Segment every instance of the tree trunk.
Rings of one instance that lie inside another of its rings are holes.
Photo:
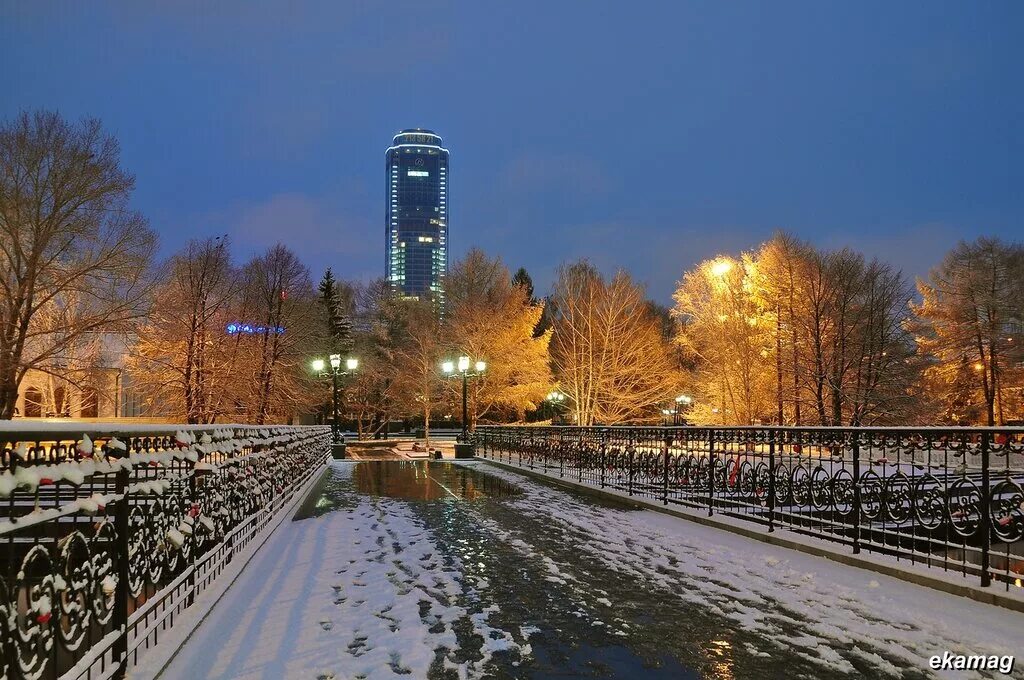
[[[7,375],[0,375],[0,419],[5,420],[9,420],[13,418],[18,396],[18,382],[13,370],[8,369],[3,372]]]

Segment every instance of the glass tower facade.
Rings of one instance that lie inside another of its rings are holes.
[[[385,275],[396,294],[408,297],[434,296],[443,303],[442,278],[448,269],[448,185],[449,151],[442,146],[442,138],[431,131],[417,128],[400,131],[386,153],[386,214]]]

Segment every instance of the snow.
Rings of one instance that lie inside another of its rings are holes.
[[[875,677],[901,677],[906,668],[923,675],[930,656],[949,650],[959,654],[1003,656],[1024,648],[1024,615],[655,512],[607,507],[481,462],[462,463],[513,482],[522,489],[521,495],[502,500],[525,518],[549,524],[574,540],[573,550],[558,558],[538,551],[532,535],[479,514],[474,517],[493,537],[542,568],[541,577],[573,590],[586,584],[585,565],[601,562],[636,581],[726,620],[744,634],[743,651],[756,659],[800,658],[826,674],[853,674],[867,666]],[[431,667],[456,668],[460,678],[489,677],[488,661],[496,654],[510,655],[515,665],[531,657],[530,638],[541,630],[521,620],[513,633],[496,625],[497,606],[483,606],[490,584],[486,578],[467,578],[458,556],[443,556],[433,531],[404,501],[353,495],[352,503],[317,517],[281,525],[169,666],[163,677],[273,678],[423,678]],[[572,606],[581,621],[623,637],[631,636],[629,624],[613,616],[617,595],[597,589]],[[468,657],[457,654],[459,626],[469,627],[481,646]],[[352,464],[333,463],[333,475],[350,476]],[[943,677],[983,677],[960,674]]]
[[[519,646],[511,633],[488,624],[496,609],[466,606],[486,584],[462,585],[459,561],[442,559],[431,534],[404,502],[360,496],[355,507],[292,523],[273,535],[165,672],[165,677],[275,678],[424,678],[433,663],[456,669],[461,678],[484,677],[486,664],[495,652],[529,654],[528,645]],[[457,662],[454,652],[458,646],[455,623],[467,624],[484,642],[475,661]],[[334,475],[350,476],[351,464],[333,464]]]
[[[77,446],[77,452],[83,456],[92,455],[94,450],[93,442],[89,437],[87,433],[83,433],[82,439]]]
[[[579,552],[643,580],[659,585],[689,603],[720,614],[763,640],[757,648],[768,654],[796,647],[802,657],[830,672],[852,673],[849,656],[875,664],[880,676],[892,674],[896,667],[922,669],[932,655],[948,650],[963,654],[1008,655],[1024,650],[1024,614],[981,603],[712,528],[653,511],[619,510],[596,506],[576,496],[529,481],[516,473],[483,464],[487,472],[514,482],[525,490],[513,503],[520,512],[560,524],[580,541]],[[572,580],[572,564],[554,564],[551,570]],[[532,557],[528,543],[513,536],[503,536]]]

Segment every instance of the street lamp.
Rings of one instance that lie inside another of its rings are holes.
[[[322,359],[316,359],[311,362],[312,367],[319,377],[331,376],[333,389],[332,453],[335,459],[345,459],[345,443],[340,431],[339,407],[340,397],[339,377],[351,374],[358,368],[358,359],[352,358],[345,359],[345,370],[342,370],[342,359],[340,354],[331,354],[326,362]],[[325,370],[329,362],[329,370]]]
[[[545,402],[549,405],[552,417],[552,423],[554,419],[558,412],[558,407],[566,400],[566,395],[554,389],[553,391],[549,392],[545,398]]]
[[[710,269],[711,274],[716,277],[721,278],[730,272],[734,267],[734,263],[729,258],[720,258],[712,262]]]
[[[462,422],[461,445],[456,443],[456,457],[472,457],[472,447],[468,440],[469,425],[468,402],[468,378],[480,376],[485,372],[487,367],[486,362],[478,359],[474,364],[468,356],[459,356],[457,361],[445,360],[442,364],[442,371],[446,378],[462,378]],[[471,362],[474,370],[470,370]]]
[[[675,398],[676,405],[674,412],[673,424],[678,426],[679,422],[678,417],[681,409],[688,409],[694,399],[688,395],[680,395]]]

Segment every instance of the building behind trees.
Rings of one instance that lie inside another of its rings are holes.
[[[441,137],[428,130],[417,128],[402,131],[393,138],[393,143],[386,153],[385,277],[394,292],[403,297],[432,297],[443,303],[441,281],[448,269],[448,179],[449,151],[443,147]]]

